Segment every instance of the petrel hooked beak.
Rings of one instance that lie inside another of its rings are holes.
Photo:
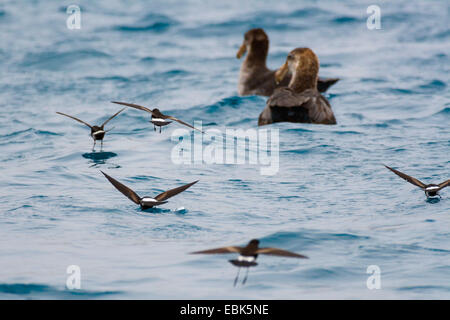
[[[237,59],[239,59],[244,55],[247,50],[247,48],[245,42],[240,46],[240,47],[236,55]]]
[[[288,65],[288,61],[286,61],[281,68],[278,69],[275,73],[275,80],[276,84],[279,84],[284,78],[288,72],[289,70]]]

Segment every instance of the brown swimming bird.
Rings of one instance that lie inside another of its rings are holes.
[[[95,147],[97,139],[101,141],[101,148],[103,145],[103,139],[106,133],[112,130],[112,129],[106,131],[104,130],[104,126],[111,120],[124,110],[126,108],[123,108],[106,120],[102,125],[98,126],[93,126],[84,121],[81,120],[77,118],[61,112],[55,112],[58,114],[68,117],[81,123],[87,126],[91,129],[91,134],[90,134],[94,141],[93,150]]]
[[[291,51],[287,57],[285,64],[276,72],[275,77],[279,84],[290,71],[292,76],[288,87],[278,88],[267,101],[266,107],[259,116],[258,125],[264,125],[279,122],[313,123],[318,124],[336,124],[335,116],[327,99],[321,95],[317,89],[317,80],[319,68],[319,61],[315,53],[310,48],[298,48]]]
[[[142,197],[138,196],[136,192],[121,183],[108,175],[102,171],[102,173],[109,181],[115,188],[127,197],[132,201],[140,206],[142,210],[148,209],[157,206],[167,203],[166,200],[184,191],[199,181],[199,180],[193,182],[173,189],[168,190],[160,194],[153,198],[146,196]]]
[[[239,79],[238,90],[238,95],[255,95],[270,96],[277,87],[287,86],[292,75],[287,75],[283,81],[277,84],[275,80],[275,71],[267,68],[266,63],[269,47],[269,38],[263,29],[262,28],[252,29],[245,33],[243,42],[236,55],[239,60],[247,51],[247,55],[241,67]],[[338,78],[318,78],[317,83],[317,87],[320,92],[325,92],[328,88],[339,80]]]
[[[439,184],[425,184],[419,180],[415,178],[401,172],[390,167],[385,165],[385,167],[393,172],[397,175],[399,176],[410,183],[422,189],[425,193],[428,199],[430,197],[434,197],[438,196],[441,197],[438,192],[442,189],[450,185],[450,179],[446,181]]]
[[[159,131],[161,134],[161,127],[169,124],[173,121],[169,121],[167,120],[172,120],[191,128],[199,131],[203,133],[205,133],[204,132],[188,124],[187,123],[172,116],[165,115],[161,113],[159,109],[156,108],[152,110],[143,106],[142,106],[135,104],[122,102],[112,101],[112,103],[123,105],[137,109],[145,111],[151,114],[152,116],[151,120],[150,120],[154,125],[154,129],[156,132],[156,126],[159,126]]]
[[[238,272],[234,282],[235,286],[238,280],[240,268],[243,267],[247,268],[247,272],[242,284],[245,284],[248,274],[248,268],[257,265],[256,260],[259,254],[264,254],[285,257],[303,258],[306,259],[309,257],[299,254],[295,253],[281,249],[275,248],[259,248],[259,240],[253,238],[245,247],[233,246],[224,247],[213,249],[201,251],[193,252],[190,254],[217,254],[238,253],[240,254],[237,259],[229,260],[229,262],[238,267]]]

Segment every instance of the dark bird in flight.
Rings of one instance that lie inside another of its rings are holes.
[[[164,114],[160,112],[160,110],[156,108],[152,110],[143,106],[142,106],[135,104],[128,103],[122,102],[112,101],[112,103],[123,105],[137,109],[145,111],[151,114],[152,116],[150,122],[154,124],[154,129],[156,132],[156,126],[160,127],[159,128],[159,132],[161,133],[161,127],[164,126],[168,125],[173,121],[168,120],[172,120],[184,125],[195,130],[197,130],[203,133],[204,132],[200,130],[183,121],[176,118],[172,116],[164,115]]]
[[[102,125],[98,126],[93,126],[77,118],[61,112],[55,112],[58,114],[68,117],[81,123],[87,126],[91,129],[91,134],[90,134],[94,141],[93,150],[94,150],[96,143],[97,139],[101,141],[101,149],[103,145],[103,139],[106,133],[112,130],[112,129],[104,131],[104,126],[111,120],[124,110],[126,108],[123,108],[106,120]]]
[[[438,192],[442,189],[450,185],[450,180],[448,180],[439,184],[425,184],[419,180],[415,178],[401,172],[390,167],[385,165],[385,167],[393,172],[405,180],[414,185],[422,189],[425,193],[427,197],[426,198],[439,196],[441,199],[441,197]]]
[[[127,197],[132,201],[140,206],[142,210],[148,209],[157,206],[164,204],[168,202],[166,200],[184,191],[199,181],[199,180],[193,182],[173,189],[168,190],[160,194],[153,198],[148,196],[140,197],[131,189],[119,182],[102,171],[102,173],[109,181],[115,188]]]
[[[219,254],[238,253],[240,254],[237,259],[229,260],[230,263],[238,267],[238,272],[236,277],[234,281],[234,286],[236,286],[239,276],[240,268],[242,267],[247,268],[247,271],[245,277],[242,282],[244,285],[248,276],[248,268],[257,265],[256,260],[259,254],[264,254],[276,256],[287,257],[302,258],[307,259],[308,257],[303,255],[280,249],[276,248],[259,248],[259,240],[253,238],[245,247],[231,246],[201,251],[193,252],[190,254]]]

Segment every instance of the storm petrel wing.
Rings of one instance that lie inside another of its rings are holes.
[[[137,109],[145,111],[153,115],[153,111],[150,109],[143,106],[142,106],[135,104],[122,102],[112,101],[112,103],[123,105]]]
[[[386,169],[387,168],[402,178],[410,183],[419,187],[420,188],[425,189],[426,187],[426,185],[417,179],[408,175],[405,174],[388,166],[385,165]]]
[[[155,199],[159,201],[163,201],[168,199],[182,192],[190,187],[199,181],[200,180],[198,180],[191,183],[172,189],[166,191],[156,196]]]
[[[193,252],[190,254],[220,254],[235,253],[239,253],[241,252],[243,248],[241,247],[233,246],[229,246],[227,247],[217,248],[208,250]]]
[[[58,114],[68,117],[81,123],[87,126],[92,129],[94,128],[89,124],[77,118],[61,112],[55,112]]]
[[[105,121],[101,126],[102,128],[111,120],[119,114],[124,110],[126,109],[124,108],[120,110]]]
[[[440,190],[450,185],[450,179],[446,181],[439,184],[438,187],[439,185],[439,190]]]
[[[284,250],[276,248],[258,248],[255,253],[258,254],[264,254],[277,256],[290,257],[302,258],[307,259],[308,257],[303,255]]]
[[[164,118],[173,120],[179,123],[191,128],[200,132],[205,133],[199,129],[198,129],[187,123],[172,116],[164,116]]]
[[[132,201],[137,204],[140,204],[140,197],[132,190],[126,186],[119,182],[102,171],[101,170],[102,173],[109,181],[115,188],[127,197]]]

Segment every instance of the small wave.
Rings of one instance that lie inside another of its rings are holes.
[[[445,107],[445,108],[435,113],[434,115],[449,115],[450,113],[450,107]]]
[[[231,96],[223,99],[211,105],[206,106],[202,108],[204,112],[212,114],[222,110],[224,106],[225,107],[230,107],[236,109],[245,104],[247,108],[247,103],[251,103],[252,105],[257,104],[259,108],[265,105],[265,102],[262,97],[256,96],[247,96],[243,97],[237,96]]]
[[[342,268],[333,268],[335,269],[329,268],[312,268],[310,269],[306,269],[306,270],[302,272],[302,276],[307,278],[308,279],[319,279],[324,280],[322,279],[338,278],[342,279],[342,276],[348,276],[349,271]]]
[[[361,82],[370,83],[386,83],[387,81],[386,79],[378,78],[361,78],[360,80]]]
[[[138,32],[149,31],[162,32],[167,30],[171,25],[170,23],[161,22],[157,22],[157,23],[150,24],[145,26],[119,26],[114,29],[118,31],[129,32]]]
[[[290,128],[285,130],[288,132],[303,133],[308,132],[306,133],[316,132],[313,130],[302,128]]]
[[[278,232],[262,238],[262,242],[267,243],[273,245],[280,245],[285,244],[292,247],[295,243],[295,247],[301,248],[305,248],[310,245],[316,245],[321,242],[328,241],[356,241],[367,240],[371,238],[367,236],[363,236],[347,233],[328,233],[305,230],[306,231],[290,232]]]
[[[297,10],[289,14],[289,17],[299,18],[302,17],[315,17],[321,15],[328,15],[332,14],[328,11],[318,8],[311,7],[309,8],[305,8]]]
[[[54,136],[62,136],[62,134],[57,133],[50,131],[41,130],[37,130],[32,128],[28,128],[28,129],[16,131],[5,135],[0,135],[0,139],[3,138],[11,138],[21,136],[24,134],[28,133],[32,133],[36,135],[40,135],[45,136],[49,135]]]
[[[337,62],[332,62],[334,63],[320,63],[320,67],[321,69],[324,68],[328,68],[335,67],[339,68],[342,67],[342,64]]]
[[[297,196],[279,196],[278,199],[281,200],[286,200],[290,201],[292,199],[298,199],[303,197]]]
[[[96,58],[106,58],[111,56],[103,52],[95,50],[73,50],[75,51],[59,52],[60,53],[54,52],[28,53],[24,58],[21,64],[19,64],[23,67],[34,67],[51,70],[57,70],[67,68],[73,68],[74,63],[83,62],[87,59]]]
[[[339,153],[341,149],[333,145],[327,145],[323,144],[325,145],[319,145],[311,147],[294,149],[292,149],[286,150],[281,152],[283,153],[304,154],[324,153],[329,154],[327,155]]]
[[[17,210],[31,208],[33,207],[30,205],[23,205],[15,208],[13,208],[8,210],[8,212],[13,212]],[[23,185],[21,186],[25,186],[27,185]]]
[[[416,92],[412,90],[408,89],[396,88],[389,88],[387,91],[393,94],[398,95],[408,95],[415,94]]]
[[[254,28],[258,28],[262,26],[267,30],[276,30],[281,31],[291,29],[291,24],[289,20],[294,20],[300,16],[295,16],[296,13],[285,13],[274,11],[259,11],[254,14],[241,16],[221,22],[203,24],[195,27],[184,28],[182,31],[185,35],[193,37],[202,37],[214,35],[223,35],[223,30],[227,30],[228,33],[233,34],[241,34],[247,30]],[[297,25],[295,30],[300,30],[309,28],[308,23],[301,26]],[[297,15],[301,15],[303,10],[297,11]],[[303,12],[306,13],[307,10]]]
[[[191,72],[181,69],[175,69],[167,71],[157,74],[165,78],[166,77],[170,77],[182,75],[189,75],[190,73]]]
[[[443,82],[439,80],[435,79],[425,84],[419,86],[418,88],[420,91],[427,92],[434,92],[443,90],[447,87],[446,83]]]
[[[177,25],[179,23],[172,19],[167,16],[158,14],[148,14],[137,23],[133,25],[120,25],[115,27],[114,30],[124,32],[143,32],[150,31],[158,33],[164,32],[168,30],[173,26]]]
[[[346,115],[350,116],[352,118],[359,120],[364,120],[365,118],[365,116],[359,113],[350,113]]]
[[[202,25],[194,29],[186,29],[186,31],[192,35],[207,35],[212,33],[217,34],[222,33],[224,29],[234,33],[242,33],[242,31],[263,26],[267,30],[288,30],[291,26],[291,21],[304,21],[297,18],[299,18],[326,16],[330,15],[330,12],[317,8],[309,8],[305,8],[291,12],[267,11],[260,11],[250,15],[245,15],[225,21],[217,23],[211,23],[206,25]],[[307,29],[311,26],[308,24],[304,24],[300,26],[297,23],[296,28],[298,30]]]
[[[82,298],[88,298],[103,297],[101,296],[120,294],[120,291],[97,291],[75,290],[70,290],[60,289],[46,285],[40,284],[32,284],[14,283],[12,284],[0,284],[0,295],[5,294],[17,296],[21,296],[24,298],[55,298],[59,299],[64,298],[73,298],[77,297]]]
[[[362,134],[361,132],[349,130],[345,130],[341,131],[331,131],[334,133],[340,135],[358,135]]]
[[[388,121],[384,121],[386,122],[374,123],[369,123],[361,124],[362,127],[369,128],[382,128],[382,129],[390,127],[390,123],[389,125]]]
[[[439,31],[435,30],[430,32],[429,28],[425,28],[421,31],[423,32],[419,32],[416,34],[406,34],[402,36],[399,40],[402,42],[412,41],[417,42],[423,42],[427,41],[436,40],[442,41],[450,37],[450,31],[446,29],[446,30]]]
[[[131,179],[141,181],[157,180],[161,180],[161,178],[154,176],[148,176],[141,175],[137,176],[131,177]]]
[[[157,59],[157,58],[149,56],[150,57],[147,57],[140,59],[141,62],[146,63],[154,63]]]
[[[60,12],[66,14],[67,12],[67,10],[68,6],[61,6],[58,8],[58,12]],[[89,10],[84,6],[79,6],[81,11],[84,13],[89,12]]]
[[[53,132],[49,131],[41,130],[34,130],[34,133],[37,135],[42,135],[47,136],[45,135],[58,136],[62,136],[63,134]]]
[[[443,291],[450,291],[450,286],[429,285],[417,285],[415,286],[407,286],[398,288],[397,290],[402,291],[417,291],[418,293],[422,293],[425,291],[436,291],[434,290]]]
[[[349,16],[340,16],[342,17],[338,17],[331,20],[332,23],[339,24],[343,24],[358,23],[362,21],[361,19]]]
[[[83,78],[88,81],[97,81],[101,82],[106,81],[123,82],[127,82],[131,81],[127,78],[122,76],[115,76],[99,77],[95,77],[90,76]]]
[[[0,138],[10,138],[20,135],[24,133],[32,132],[33,130],[34,129],[30,128],[28,129],[17,131],[10,133],[9,133],[5,135],[1,135]]]

